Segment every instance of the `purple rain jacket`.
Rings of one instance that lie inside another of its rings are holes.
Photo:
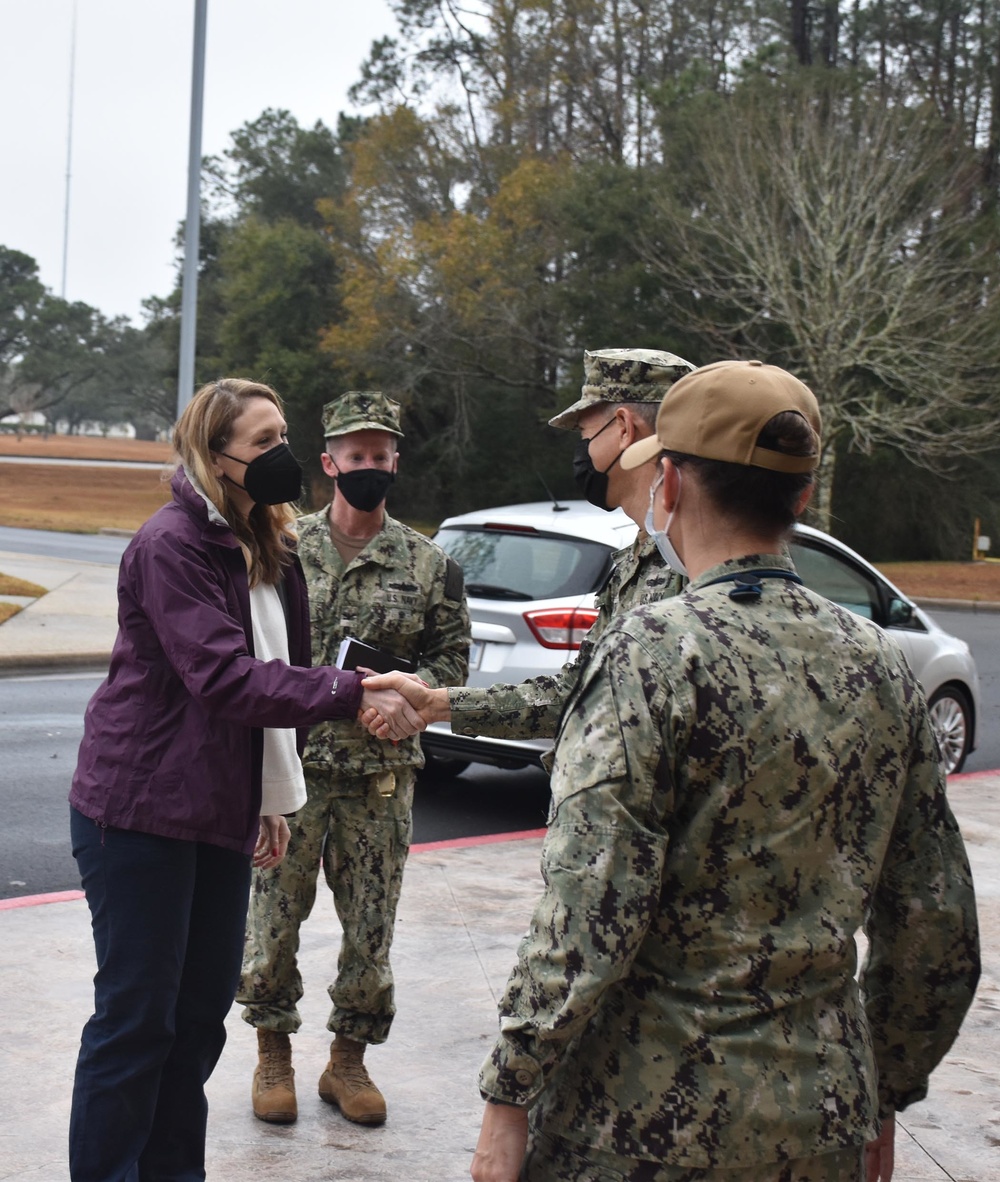
[[[254,659],[248,581],[243,551],[230,528],[179,469],[172,479],[173,500],[141,526],[122,557],[118,581],[119,629],[106,678],[89,703],[70,799],[71,806],[100,824],[252,852],[259,826],[263,742],[262,727],[297,727],[356,715],[362,692],[360,675],[328,667],[310,669],[309,613],[305,581],[297,559],[285,569],[284,596],[291,664]]]

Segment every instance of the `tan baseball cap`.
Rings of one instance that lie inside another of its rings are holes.
[[[549,426],[571,430],[575,428],[582,413],[597,405],[636,402],[658,403],[671,384],[696,368],[691,363],[676,355],[662,350],[643,348],[612,348],[584,352],[584,382],[579,399],[549,420]]]
[[[634,469],[667,450],[703,458],[791,473],[804,473],[814,470],[820,460],[821,416],[816,398],[806,385],[784,369],[757,361],[728,360],[701,367],[673,384],[664,396],[657,415],[656,433],[629,446],[621,456],[621,468]],[[788,410],[800,414],[807,420],[815,437],[814,453],[808,456],[794,456],[757,446],[760,431],[773,417]]]

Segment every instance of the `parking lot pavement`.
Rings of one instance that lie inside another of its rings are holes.
[[[301,1116],[295,1126],[269,1126],[252,1118],[249,1096],[255,1057],[255,1035],[234,1010],[229,1021],[230,1041],[210,1085],[208,1176],[215,1182],[241,1182],[266,1176],[296,1182],[333,1178],[346,1182],[465,1182],[483,1108],[475,1084],[478,1068],[496,1033],[496,1004],[541,885],[538,871],[539,837],[510,840],[474,839],[445,847],[415,848],[408,863],[393,952],[399,1011],[390,1041],[368,1053],[369,1069],[388,1097],[389,1121],[375,1130],[350,1124],[319,1100],[314,1089],[328,1052],[326,985],[333,973],[340,933],[331,902],[322,898],[302,933],[304,1028],[293,1040]],[[93,958],[87,910],[82,898],[48,904],[0,905],[0,938],[7,952],[0,964],[0,1109],[3,1115],[3,1182],[57,1182],[65,1177],[65,1132],[78,1034],[90,1011]],[[1000,771],[952,778],[949,793],[967,841],[977,883],[984,952],[983,979],[962,1035],[931,1081],[930,1096],[900,1116],[895,1182],[1000,1182],[1000,775]]]

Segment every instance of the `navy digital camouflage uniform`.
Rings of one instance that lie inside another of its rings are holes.
[[[878,1118],[924,1097],[930,1073],[955,1038],[979,978],[978,936],[971,876],[961,837],[949,808],[923,695],[898,647],[874,625],[785,579],[768,579],[757,603],[729,598],[733,583],[712,581],[745,568],[792,568],[783,555],[761,555],[722,564],[698,576],[680,596],[621,616],[604,632],[570,698],[556,744],[552,812],[541,859],[545,888],[501,1001],[501,1034],[479,1077],[484,1097],[530,1107],[531,1139],[523,1179],[626,1178],[640,1182],[858,1177],[851,1166],[878,1130]],[[854,933],[864,925],[871,944],[858,987]],[[569,1158],[592,1163],[590,1174],[575,1172]]]
[[[291,840],[284,861],[272,870],[255,872],[250,904],[243,975],[237,1000],[244,1004],[243,1018],[255,1027],[293,1033],[301,1026],[297,1003],[304,991],[296,960],[300,926],[312,909],[321,860],[343,930],[336,980],[328,987],[333,1006],[327,1028],[360,1042],[385,1042],[395,1011],[389,954],[412,826],[411,814],[416,770],[424,764],[417,736],[393,744],[373,738],[353,719],[313,727],[303,759],[308,793],[307,803],[290,822]],[[414,662],[417,674],[433,687],[461,683],[467,678],[470,629],[460,568],[434,543],[386,514],[382,529],[346,568],[330,537],[325,509],[299,520],[299,554],[309,585],[314,664],[335,664],[341,640],[349,635]]]
[[[505,738],[554,738],[564,705],[596,644],[610,623],[623,611],[676,595],[686,581],[664,564],[654,543],[642,533],[633,544],[615,553],[610,578],[596,599],[597,619],[583,640],[576,660],[567,664],[556,674],[544,674],[517,684],[498,684],[483,688],[458,687],[448,690],[452,729],[456,734],[489,736]]]
[[[580,671],[607,625],[622,611],[677,594],[686,581],[665,566],[654,544],[642,532],[633,544],[615,553],[609,578],[597,598],[598,617],[582,643],[576,660],[565,665],[559,673],[541,675],[516,685],[498,684],[484,688],[459,688],[448,691],[452,731],[457,734],[525,739],[554,737],[563,708]],[[668,388],[695,367],[678,355],[660,350],[614,348],[584,352],[584,381],[579,399],[551,419],[551,425],[566,430],[576,429],[581,414],[596,407],[645,403],[658,406]]]

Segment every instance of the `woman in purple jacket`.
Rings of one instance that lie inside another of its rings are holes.
[[[187,1182],[203,1178],[207,1105],[203,1090],[226,1041],[224,1023],[239,977],[251,865],[272,866],[281,860],[289,838],[285,814],[305,800],[294,727],[356,715],[373,695],[362,688],[360,675],[331,668],[310,669],[309,613],[304,579],[295,554],[292,502],[301,494],[301,470],[288,448],[279,398],[267,385],[227,378],[201,388],[175,427],[174,444],[181,461],[172,479],[173,500],[140,528],[123,556],[118,583],[119,629],[107,677],[89,704],[70,800],[73,848],[91,912],[97,960],[94,1014],[84,1028],[76,1073],[70,1129],[70,1165],[72,1182]],[[399,701],[390,703],[397,739],[421,726]]]

